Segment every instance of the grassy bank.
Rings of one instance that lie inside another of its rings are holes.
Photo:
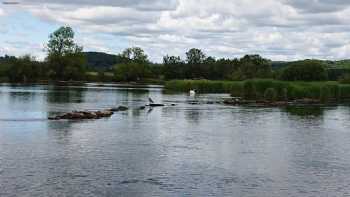
[[[191,89],[195,89],[201,93],[228,93],[238,97],[245,97],[248,99],[261,99],[288,100],[305,98],[318,99],[325,101],[330,100],[338,100],[350,99],[350,85],[342,84],[335,82],[291,82],[263,79],[253,79],[255,80],[239,81],[221,81],[199,80],[177,80],[166,82],[165,88],[169,90],[186,92]]]

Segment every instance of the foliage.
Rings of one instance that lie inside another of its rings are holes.
[[[253,82],[254,81],[246,81],[243,86],[243,98],[247,100],[255,100],[257,97],[257,93],[255,85]]]
[[[120,64],[115,66],[114,71],[115,80],[118,81],[140,81],[150,76],[151,74],[149,66],[146,64],[142,64],[134,62],[129,62],[131,63]]]
[[[28,55],[24,56],[16,59],[12,61],[8,69],[7,70],[7,76],[10,82],[25,82],[23,83],[30,82],[34,82],[40,79],[40,78],[44,78],[44,72],[43,70],[44,66],[40,63],[35,60],[35,58]]]
[[[144,50],[139,47],[131,47],[133,48],[128,48],[126,49],[119,55],[122,59],[123,63],[127,63],[132,62],[139,64],[146,64],[150,61],[148,61],[148,57],[145,53]]]
[[[312,60],[303,60],[305,61],[301,61],[290,63],[288,67],[284,69],[280,77],[280,79],[287,81],[324,81],[328,79],[327,71],[326,70],[324,66],[320,61]]]
[[[266,99],[266,100],[271,102],[276,100],[277,98],[277,93],[274,88],[268,88],[267,90],[266,88],[264,95],[264,99]]]
[[[322,86],[324,87],[321,87],[320,92],[320,101],[323,103],[327,103],[329,100],[331,96],[330,87],[326,86]]]
[[[110,72],[98,71],[100,72],[87,72],[86,75],[86,79],[87,81],[96,82],[110,82],[114,80],[114,74]]]
[[[338,81],[336,80],[342,81],[344,78],[345,80],[347,76],[350,76],[350,69],[336,68],[330,68],[332,69],[327,69],[328,75],[328,80],[333,81]]]
[[[76,53],[72,54],[67,54],[63,56],[59,56],[53,55],[54,56],[49,56],[48,60],[49,68],[49,75],[50,79],[61,80],[83,80],[85,76],[85,68],[86,60],[83,54],[81,53]]]
[[[238,69],[237,71],[233,73],[236,78],[236,80],[242,80],[256,78],[270,78],[272,75],[271,63],[269,60],[265,59],[258,55],[247,55],[245,56],[239,60],[239,64]]]
[[[58,29],[49,36],[49,40],[47,45],[47,49],[49,56],[63,56],[71,54],[78,53],[82,52],[83,49],[74,42],[74,32],[72,28],[70,27],[61,27]]]
[[[48,55],[47,60],[48,64],[50,68],[49,74],[51,78],[58,80],[82,80],[84,77],[86,59],[82,52],[83,48],[77,45],[74,41],[74,31],[69,27],[61,27],[58,29],[49,36],[49,40],[47,46]]]
[[[342,76],[339,80],[340,83],[345,84],[350,84],[350,74],[345,74],[347,75]]]
[[[236,97],[242,96],[246,99],[264,99],[268,90],[269,89],[273,89],[276,94],[276,100],[290,100],[308,98],[324,100],[336,100],[338,101],[346,99],[350,99],[350,85],[340,84],[336,82],[290,82],[265,79],[253,79],[255,80],[237,81],[221,81],[199,80],[174,80],[166,83],[165,88],[169,90],[186,92],[191,89],[196,89],[202,93],[231,93],[231,95]]]
[[[272,77],[271,63],[269,60],[265,59],[258,55],[247,55],[240,59],[220,59],[216,60],[215,58],[210,56],[206,56],[202,50],[198,49],[190,49],[186,54],[186,61],[181,60],[181,58],[177,56],[168,56],[168,55],[163,58],[164,70],[164,74],[166,79],[201,79],[220,80],[227,79],[236,80],[240,80],[256,78],[268,78]]]
[[[199,65],[203,63],[206,58],[206,56],[202,50],[194,48],[190,49],[187,53],[186,51],[186,62],[191,65]]]
[[[114,65],[122,63],[122,60],[120,56],[110,54],[99,52],[83,52],[83,53],[86,58],[87,63],[87,67],[91,70],[97,71],[104,70],[110,70],[112,69]]]
[[[184,63],[179,56],[168,56],[168,55],[163,57],[163,64],[164,66],[163,71],[165,79],[181,79],[185,75],[184,70],[185,61]]]

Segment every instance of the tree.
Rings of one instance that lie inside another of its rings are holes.
[[[134,62],[129,62],[131,63],[120,64],[115,66],[114,70],[114,74],[116,81],[140,81],[147,77],[151,75],[150,69],[148,65],[146,64],[141,64]]]
[[[206,57],[206,55],[199,49],[193,48],[191,49],[186,53],[187,61],[188,64],[197,65],[201,64],[205,61]]]
[[[205,76],[205,72],[203,68],[203,63],[205,62],[206,56],[200,49],[192,48],[186,54],[187,60],[186,58],[187,66],[185,72],[188,73],[187,79],[188,78],[204,78]]]
[[[315,60],[306,60],[302,61],[299,61],[290,63],[288,67],[283,70],[280,79],[288,81],[324,81],[328,79],[328,74],[326,69],[323,64],[319,61]]]
[[[50,73],[51,77],[57,80],[79,80],[83,78],[85,69],[84,66],[86,62],[86,58],[82,53],[83,48],[75,43],[74,38],[74,30],[70,27],[61,27],[58,29],[49,36],[49,40],[47,46],[48,55],[47,60],[49,64],[50,68]]]
[[[77,45],[74,41],[74,34],[75,36],[73,29],[70,27],[61,27],[58,29],[49,36],[49,41],[47,45],[47,47],[49,55],[53,55],[62,56],[70,54],[78,53],[82,52],[83,48]]]
[[[7,75],[11,83],[12,82],[25,82],[23,83],[30,82],[34,82],[38,80],[41,76],[43,73],[43,65],[35,60],[35,57],[32,57],[28,55],[18,58],[14,59],[11,63],[9,68],[7,71]]]
[[[164,71],[163,69],[164,77],[167,79],[179,79],[184,78],[184,63],[179,56],[167,56],[169,55],[163,57],[163,59]]]
[[[238,68],[233,74],[233,78],[236,80],[242,80],[256,78],[268,78],[272,77],[272,74],[271,61],[263,58],[259,55],[245,55],[244,57],[239,60],[239,64]]]
[[[124,60],[125,63],[132,62],[138,63],[140,64],[144,64],[149,63],[148,58],[149,57],[145,54],[144,50],[139,47],[134,47],[132,48],[128,48],[123,51],[120,55]]]

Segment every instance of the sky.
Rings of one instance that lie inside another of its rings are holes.
[[[20,3],[14,5],[0,4],[0,56],[6,54],[19,56],[30,54],[42,60],[45,56],[45,44],[48,40],[48,35],[61,26],[70,26],[76,31],[76,42],[83,46],[85,51],[96,51],[119,54],[124,48],[138,46],[144,49],[152,61],[161,62],[163,56],[168,54],[184,57],[186,51],[192,48],[200,48],[209,56],[232,58],[240,57],[246,54],[259,54],[272,60],[323,59],[350,59],[350,0],[345,0],[7,0]]]

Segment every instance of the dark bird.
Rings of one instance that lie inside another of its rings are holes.
[[[151,104],[153,104],[155,102],[149,97],[148,99]]]

